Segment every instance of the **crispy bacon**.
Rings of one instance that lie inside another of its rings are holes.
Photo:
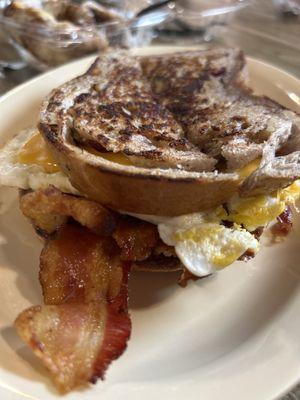
[[[112,299],[119,293],[123,272],[122,264],[118,252],[118,248],[113,239],[96,235],[87,229],[75,224],[66,224],[58,233],[55,240],[49,240],[42,251],[40,259],[40,282],[42,287],[45,304],[51,305],[56,304],[84,301],[84,302],[93,301],[104,298]]]
[[[36,355],[41,359],[52,375],[53,380],[60,392],[64,393],[70,390],[74,387],[85,383],[90,380],[93,375],[93,366],[102,343],[103,343],[103,333],[107,318],[106,313],[107,313],[105,303],[100,303],[78,304],[68,304],[56,306],[38,306],[29,308],[20,314],[15,323],[21,337],[33,350]]]
[[[116,313],[111,306],[106,304],[105,300],[98,302],[82,303],[78,304],[74,303],[54,306],[37,306],[29,308],[20,314],[15,323],[21,337],[32,349],[48,369],[56,386],[61,393],[65,393],[79,386],[85,385],[89,382],[95,383],[98,377],[103,378],[106,370],[111,361],[117,358],[123,353],[130,335],[131,326],[129,317],[124,313]]]
[[[199,277],[191,273],[188,269],[184,267],[180,276],[177,282],[180,287],[185,288],[190,280],[195,281],[196,281],[205,277]]]
[[[111,361],[119,357],[125,349],[131,332],[131,324],[127,309],[128,297],[128,282],[129,264],[121,261],[118,253],[118,249],[111,239],[96,235],[85,228],[75,224],[66,224],[59,232],[57,236],[46,244],[41,256],[41,271],[40,276],[46,305],[33,307],[22,312],[16,320],[15,324],[21,337],[33,350],[49,370],[53,380],[60,392],[64,393],[90,382],[95,383],[98,378],[103,378],[106,370]]]
[[[292,207],[286,206],[285,210],[277,217],[277,221],[275,225],[273,225],[272,230],[273,235],[278,237],[279,236],[285,236],[289,234],[292,229],[293,223],[293,212],[291,208]]]
[[[105,372],[112,361],[120,357],[127,347],[127,343],[130,337],[131,329],[131,321],[127,313],[115,311],[115,305],[108,305],[108,308],[106,326],[101,348],[93,365],[93,374],[88,381],[95,384],[98,378],[104,379]]]
[[[151,254],[154,248],[159,241],[159,235],[156,225],[127,216],[120,218],[113,236],[121,250],[121,257],[123,260],[136,261],[141,261],[147,259]]]
[[[252,250],[246,250],[238,259],[239,261],[243,261],[245,262],[249,261],[254,258],[256,253]]]
[[[159,240],[153,250],[153,254],[156,256],[160,256],[162,255],[166,257],[177,257],[175,250],[175,248],[166,244],[160,239]]]
[[[68,194],[64,194],[52,186],[45,189],[21,194],[20,203],[20,207],[25,216],[29,217],[33,223],[37,233],[46,239],[52,236],[52,233],[57,232],[62,225],[66,224],[70,216],[96,233],[107,235],[112,235],[121,251],[121,260],[134,261],[133,268],[138,270],[165,271],[180,269],[180,263],[176,255],[174,248],[163,243],[159,237],[158,231],[156,226],[150,223],[128,216],[120,216],[91,201]],[[61,272],[61,277],[56,274],[52,277],[54,284],[52,289],[55,289],[55,279],[64,279]],[[42,254],[41,261],[43,267],[43,254],[48,251],[46,247]],[[47,262],[51,262],[51,259],[47,257]],[[55,257],[55,250],[52,256]]]
[[[20,201],[20,207],[23,214],[31,220],[35,226],[37,226],[42,233],[51,234],[57,230],[70,217],[97,234],[110,235],[114,229],[116,224],[116,219],[114,214],[99,204],[81,197],[76,196],[63,193],[53,186],[50,186],[45,189],[40,189],[36,191],[27,193],[21,196]]]

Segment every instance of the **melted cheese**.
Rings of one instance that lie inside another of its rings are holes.
[[[43,168],[45,172],[50,173],[55,173],[61,171],[57,163],[56,163],[43,138],[37,131],[23,146],[17,155],[17,161],[20,163],[29,165],[34,164],[39,166]],[[93,154],[115,163],[123,165],[133,165],[127,156],[121,153],[104,152],[100,152],[92,148],[88,147],[84,149]]]
[[[90,147],[86,147],[85,150],[95,155],[103,158],[107,160],[108,161],[123,165],[127,165],[128,166],[133,165],[129,158],[123,154],[121,153],[105,152],[101,152],[94,149]]]
[[[238,174],[240,178],[245,179],[253,172],[258,168],[261,160],[260,158],[254,160],[253,161],[241,168],[236,171]]]

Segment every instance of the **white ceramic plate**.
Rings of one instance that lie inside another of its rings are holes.
[[[218,274],[182,289],[175,284],[175,274],[155,274],[135,273],[131,280],[131,312],[133,323],[132,338],[125,354],[110,367],[105,380],[85,391],[70,393],[65,399],[140,400],[178,400],[194,399],[213,400],[272,400],[279,397],[300,379],[300,271],[299,258],[300,218],[295,224],[294,232],[281,243],[274,245],[266,244],[256,258],[247,264],[239,262]],[[29,305],[41,303],[41,293],[38,281],[38,259],[41,246],[32,229],[18,211],[16,191],[2,189],[1,196],[7,198],[12,195],[12,205],[0,219],[1,244],[0,249],[0,400],[31,399],[59,399],[40,364],[18,338],[11,324],[18,313]],[[87,58],[67,65],[41,76],[15,89],[0,100],[0,138],[2,142],[14,133],[35,123],[39,105],[44,97],[52,88],[85,71],[93,58]],[[287,106],[300,111],[300,81],[269,65],[250,59],[249,66],[252,83],[256,91],[266,94]],[[151,48],[142,52],[161,52],[163,48]]]

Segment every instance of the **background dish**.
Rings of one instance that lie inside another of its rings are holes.
[[[133,324],[132,339],[126,352],[108,371],[106,381],[84,392],[85,399],[92,400],[100,397],[105,400],[121,399],[169,399],[202,398],[206,400],[272,400],[283,394],[299,379],[300,359],[299,326],[298,319],[300,304],[300,280],[298,239],[300,234],[300,218],[297,218],[293,232],[281,243],[270,246],[270,238],[266,234],[262,250],[255,259],[247,264],[237,263],[215,276],[189,285],[185,290],[176,286],[174,274],[134,274],[131,283],[131,309]],[[41,296],[38,281],[38,258],[41,245],[28,223],[17,209],[16,192],[2,188],[0,195],[11,206],[0,220],[1,245],[0,250],[0,299],[2,306],[0,310],[0,397],[5,400],[22,398],[45,399],[60,398],[55,392],[39,364],[29,350],[24,347],[12,327],[12,322],[19,311],[32,304],[38,304]],[[3,97],[0,102],[0,141],[2,142],[18,131],[35,123],[41,100],[52,88],[81,73],[90,65],[92,58],[87,58],[64,66],[39,77],[15,89]],[[300,82],[289,75],[269,65],[249,59],[250,76],[255,90],[268,95],[281,103],[300,111]],[[139,53],[173,51],[177,48],[156,47],[139,50]],[[82,397],[82,392],[75,392],[65,398],[74,400]]]

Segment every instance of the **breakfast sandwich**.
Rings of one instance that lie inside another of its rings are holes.
[[[40,263],[40,280],[45,305],[28,308],[17,317],[16,326],[20,335],[47,367],[58,389],[63,393],[103,377],[110,362],[122,354],[130,337],[131,325],[127,304],[129,274],[135,270],[158,272],[178,271],[181,286],[220,270],[238,260],[247,261],[256,255],[260,247],[260,236],[269,225],[278,236],[290,232],[295,203],[300,196],[300,116],[266,97],[255,95],[249,87],[246,63],[243,53],[236,49],[221,48],[139,57],[124,51],[109,51],[99,57],[86,73],[53,90],[43,102],[37,127],[20,133],[4,146],[0,153],[0,185],[20,188],[20,208],[44,242]]]

